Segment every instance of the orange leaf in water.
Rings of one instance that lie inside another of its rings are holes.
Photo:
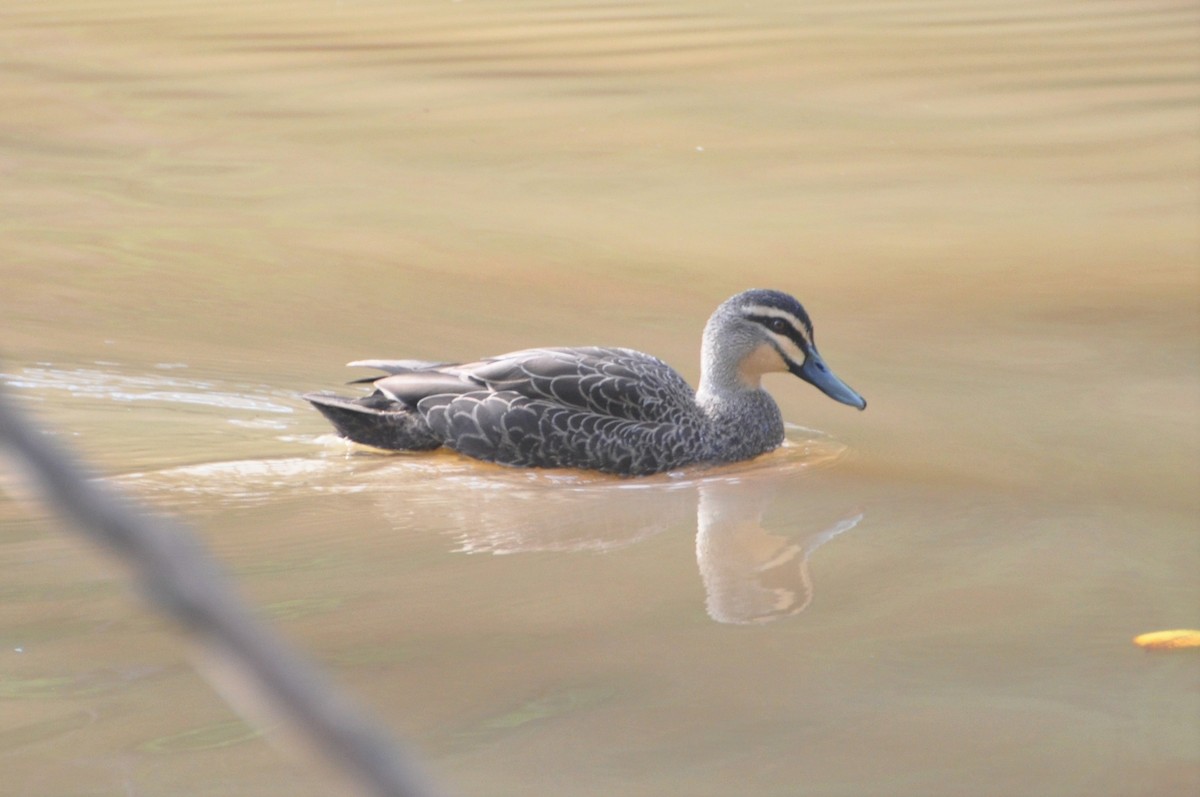
[[[1134,638],[1133,642],[1144,649],[1153,650],[1163,650],[1196,647],[1200,647],[1200,630],[1183,629],[1145,633]]]

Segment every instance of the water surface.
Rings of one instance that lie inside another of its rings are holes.
[[[265,2],[239,4],[47,1],[0,11],[0,199],[2,378],[8,389],[126,491],[195,523],[251,601],[403,736],[455,793],[486,795],[1121,795],[1189,793],[1200,787],[1200,714],[1196,656],[1145,654],[1129,642],[1136,633],[1200,623],[1198,469],[1200,458],[1200,14],[1192,3],[823,3]],[[466,359],[532,345],[624,344],[664,357],[695,382],[700,328],[719,300],[754,286],[784,288],[805,301],[829,364],[871,402],[859,415],[784,375],[768,381],[791,425],[784,449],[748,464],[637,480],[499,469],[447,454],[386,456],[342,444],[297,395],[357,377],[340,364],[367,357]],[[274,733],[234,715],[197,673],[189,646],[131,594],[121,568],[6,498],[0,501],[0,794],[328,794],[338,787],[273,747]]]

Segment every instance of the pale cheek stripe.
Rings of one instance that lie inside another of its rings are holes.
[[[785,359],[793,362],[798,365],[803,365],[806,359],[805,353],[789,337],[775,333],[770,333],[777,343],[781,352]]]

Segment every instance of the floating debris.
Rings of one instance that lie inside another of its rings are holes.
[[[1200,647],[1200,630],[1186,629],[1177,629],[1142,634],[1134,638],[1133,642],[1144,649],[1151,650],[1164,650]]]

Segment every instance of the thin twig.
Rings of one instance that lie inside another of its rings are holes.
[[[63,447],[24,418],[0,389],[0,449],[27,473],[45,503],[75,525],[85,535],[129,564],[146,591],[151,602],[216,652],[253,691],[256,698],[276,711],[311,740],[314,747],[350,776],[368,794],[390,797],[432,797],[436,793],[408,754],[403,752],[384,730],[335,689],[331,681],[252,614],[233,591],[229,580],[195,535],[177,522],[151,515],[87,472]]]

